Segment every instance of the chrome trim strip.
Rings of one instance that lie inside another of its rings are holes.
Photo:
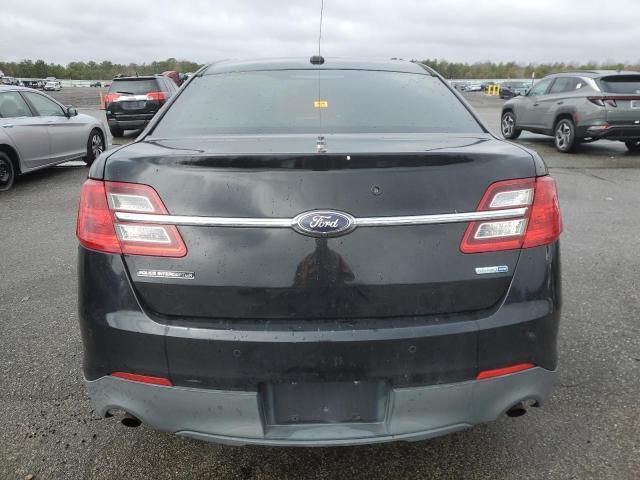
[[[383,217],[374,217],[356,218],[355,222],[357,227],[388,226],[419,225],[454,223],[460,223],[474,221],[480,221],[520,217],[525,216],[529,208],[504,209],[491,211],[473,212],[446,214],[440,214],[409,216]]]
[[[295,219],[279,218],[238,218],[144,214],[140,213],[116,212],[115,216],[120,221],[139,222],[157,224],[191,226],[251,228],[293,228],[295,224]],[[489,211],[406,216],[372,217],[355,218],[355,227],[394,226],[401,226],[458,223],[474,221],[481,221],[521,217],[526,215],[528,207]]]
[[[289,228],[293,226],[293,219],[275,218],[239,218],[217,217],[191,216],[167,215],[147,214],[124,212],[115,212],[116,218],[121,221],[141,222],[155,224],[193,226],[222,227],[246,227],[269,228]]]

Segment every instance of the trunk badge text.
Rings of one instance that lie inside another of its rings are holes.
[[[351,215],[341,212],[325,210],[321,210],[303,213],[297,216],[293,222],[293,228],[299,233],[310,236],[317,237],[333,237],[346,234],[355,229],[355,219]]]
[[[195,272],[181,271],[157,270],[148,270],[142,269],[137,271],[137,277],[160,278],[165,278],[187,280],[191,280],[195,279]]]
[[[476,267],[475,270],[476,274],[481,275],[487,274],[506,273],[509,271],[509,267],[505,265],[504,265],[499,266],[481,267]]]

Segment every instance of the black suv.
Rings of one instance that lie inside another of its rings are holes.
[[[111,134],[115,137],[121,137],[125,130],[135,130],[144,128],[166,101],[176,93],[178,88],[172,80],[162,75],[127,77],[118,77],[113,80],[105,100],[106,116]]]

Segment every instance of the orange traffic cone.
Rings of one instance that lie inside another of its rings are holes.
[[[105,99],[101,91],[100,94],[100,98],[99,103],[100,101],[100,105],[99,109],[101,110],[105,110]]]

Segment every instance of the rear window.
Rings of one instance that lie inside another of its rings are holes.
[[[616,75],[618,76],[605,77],[600,79],[600,83],[604,92],[608,93],[631,94],[640,94],[640,75]]]
[[[119,80],[115,79],[110,86],[109,92],[138,95],[145,94],[160,90],[155,79],[125,80]]]
[[[427,75],[393,72],[349,70],[282,70],[227,73],[208,75],[194,79],[166,113],[154,130],[153,136],[160,137],[192,136],[218,134],[366,133],[412,133],[435,132],[472,133],[482,132],[481,127],[464,106],[438,78]]]

